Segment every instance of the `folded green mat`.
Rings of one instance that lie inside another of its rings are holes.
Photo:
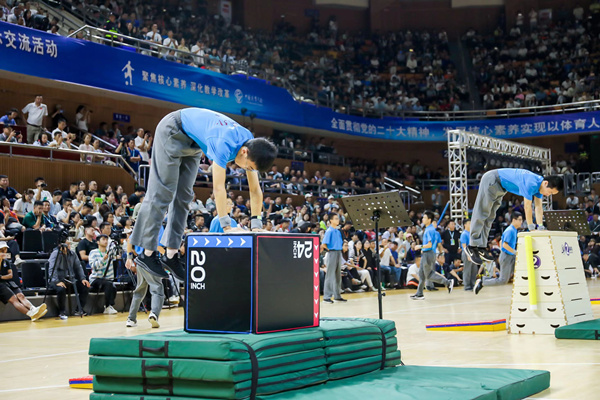
[[[190,397],[204,397],[222,399],[243,399],[249,397],[251,393],[251,381],[245,381],[236,383],[224,382],[211,382],[195,380],[154,378],[150,379],[138,378],[123,378],[95,376],[93,386],[95,392],[147,395],[162,395]],[[296,389],[327,381],[327,371],[325,366],[319,367],[276,376],[258,379],[257,388],[257,394],[267,394]]]
[[[180,330],[127,337],[101,338],[91,338],[89,351],[89,355],[108,356],[175,358],[219,360],[227,361],[232,360],[246,360],[250,358],[249,352],[253,350],[258,358],[268,357],[305,351],[324,347],[325,343],[321,329],[312,328],[295,331],[273,333],[261,335],[227,334],[218,335],[198,334],[188,333]]]
[[[600,340],[600,319],[594,319],[596,320],[591,320],[568,325],[563,326],[555,329],[555,337],[558,339],[572,339],[595,340]]]
[[[336,346],[361,342],[365,342],[382,339],[382,330],[377,326],[367,322],[351,320],[336,320],[325,320],[321,321],[321,326],[315,329],[321,330],[326,342],[324,347]]]
[[[327,359],[327,364],[331,364],[373,356],[382,355],[382,344],[381,340],[373,340],[375,341],[362,342],[336,346],[326,347],[325,352]]]
[[[363,374],[381,369],[382,363],[382,358],[380,353],[379,355],[346,361],[333,364],[328,366],[329,379],[333,380],[338,379],[342,379]],[[384,363],[384,367],[389,368],[400,364],[400,351],[395,352],[390,354],[386,354],[386,359]]]
[[[330,321],[359,321],[371,324],[377,326],[384,333],[386,337],[391,338],[395,337],[397,334],[395,322],[391,320],[380,319],[360,318],[352,318],[330,317],[324,317],[320,320],[322,324],[326,324]]]
[[[89,360],[89,374],[107,377],[138,378],[163,378],[192,379],[208,381],[233,382],[240,382],[252,379],[252,365],[249,360],[237,361],[221,361],[194,359],[169,359],[99,356],[91,356]],[[326,361],[324,349],[317,349],[308,351],[258,359],[258,378],[280,375],[317,367],[325,365]]]

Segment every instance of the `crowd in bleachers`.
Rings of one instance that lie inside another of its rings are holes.
[[[507,31],[498,26],[493,33],[488,35],[480,34],[471,28],[466,34],[464,40],[470,50],[474,72],[484,108],[488,109],[513,108],[562,104],[600,99],[600,92],[598,87],[597,62],[600,49],[597,38],[600,31],[598,27],[600,7],[598,3],[593,3],[587,13],[581,6],[576,5],[570,14],[555,15],[550,19],[540,19],[539,12],[533,9],[526,15],[519,12],[514,26]]]

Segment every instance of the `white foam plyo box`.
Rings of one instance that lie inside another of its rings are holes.
[[[557,327],[593,319],[590,299],[578,245],[576,232],[552,231],[519,232],[513,287],[513,290],[508,328],[509,333],[538,334],[553,334]],[[537,310],[530,306],[530,292],[524,241],[526,236],[531,236],[537,296]]]

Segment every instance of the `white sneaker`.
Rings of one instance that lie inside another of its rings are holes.
[[[152,328],[159,328],[160,326],[158,321],[158,317],[152,312],[151,312],[148,318],[148,320],[152,326]]]
[[[104,314],[106,314],[113,315],[118,313],[117,310],[115,310],[113,306],[109,306],[104,308]]]
[[[38,307],[37,307],[35,312],[33,316],[32,317],[32,321],[36,321],[43,317],[48,311],[47,309],[47,305],[44,303],[43,303]]]
[[[60,319],[63,320],[67,320],[68,318],[69,317],[65,314],[62,314],[62,312],[59,316]]]
[[[15,266],[19,266],[21,264],[25,262],[26,261],[20,258],[19,258],[15,260],[14,264]]]
[[[135,327],[137,326],[137,322],[132,320],[128,318],[126,322],[126,327]]]
[[[34,315],[38,312],[38,307],[36,307],[34,306],[27,311],[26,315],[31,318],[33,319]]]
[[[180,300],[179,296],[173,295],[168,300],[169,303],[172,304],[179,304]]]

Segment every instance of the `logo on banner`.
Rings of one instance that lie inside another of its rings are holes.
[[[567,242],[565,242],[562,247],[562,254],[567,254],[565,255],[570,256],[573,252],[573,248],[570,246],[569,246]]]
[[[133,86],[132,80],[133,76],[132,73],[134,69],[131,65],[131,61],[128,61],[128,62],[121,71],[125,73],[124,74],[125,84],[128,86]]]
[[[240,104],[242,103],[243,99],[243,93],[241,89],[236,89],[234,93],[235,98],[237,103]]]
[[[312,246],[313,240],[299,241],[294,240],[293,243],[293,258],[297,259],[300,258],[312,258]]]
[[[191,262],[190,279],[191,280],[190,285],[190,290],[205,290],[205,284],[206,272],[203,266],[206,261],[206,256],[204,252],[196,250],[192,250],[190,253]]]

